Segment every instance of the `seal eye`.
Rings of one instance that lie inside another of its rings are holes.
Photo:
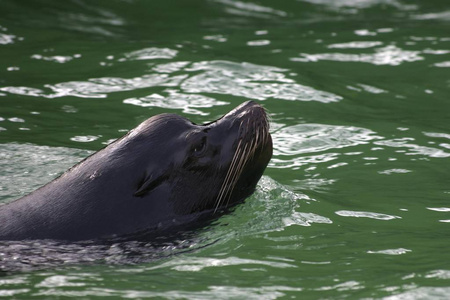
[[[202,137],[200,141],[193,147],[193,153],[195,156],[199,156],[203,154],[206,149],[206,137]]]

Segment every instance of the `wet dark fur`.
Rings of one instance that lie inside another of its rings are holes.
[[[172,114],[157,115],[144,122],[123,137],[73,167],[61,176],[27,196],[0,207],[0,240],[48,239],[65,240],[83,240],[119,236],[141,231],[162,229],[190,222],[198,218],[199,213],[213,214],[219,209],[242,201],[252,193],[272,155],[272,145],[266,113],[262,107],[253,102],[246,102],[216,121],[205,125],[197,125],[182,117]]]

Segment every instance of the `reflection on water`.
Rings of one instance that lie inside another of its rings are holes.
[[[191,93],[213,93],[231,95],[248,99],[261,100],[272,99],[309,101],[317,101],[326,103],[340,101],[342,97],[326,92],[317,90],[297,83],[293,80],[286,77],[284,73],[288,70],[267,66],[263,66],[247,63],[236,63],[225,61],[206,61],[204,62],[194,63],[187,71],[199,73],[183,81],[180,87],[185,91]]]
[[[372,140],[382,138],[372,131],[366,129],[349,126],[338,126],[319,124],[297,124],[299,125],[288,126],[277,130],[273,133],[274,157],[271,162],[270,166],[280,168],[297,168],[304,165],[313,165],[328,162],[337,159],[340,155],[336,150],[347,147],[367,144]],[[344,166],[348,163],[329,166],[330,168]],[[317,154],[324,151],[326,153]]]
[[[347,13],[355,13],[359,10],[382,5],[391,6],[401,10],[405,10],[407,11],[412,10],[416,10],[419,6],[412,4],[406,4],[399,0],[331,0],[302,0],[300,1],[309,2],[315,4],[323,5],[331,9],[339,9],[340,12]]]
[[[400,255],[405,254],[409,252],[411,252],[411,250],[403,248],[399,248],[395,249],[387,249],[383,250],[371,251],[372,250],[367,251],[367,253],[372,254],[377,254],[394,255]]]
[[[150,47],[152,48],[148,48],[128,53],[125,54],[126,59],[131,60],[142,60],[163,59],[171,59],[175,57],[179,51],[167,48],[162,48]],[[125,59],[123,59],[119,61],[125,61]]]
[[[243,298],[251,300],[268,299],[276,299],[285,295],[286,292],[299,292],[303,289],[286,286],[268,285],[270,286],[248,287],[229,286],[217,285],[210,285],[206,290],[196,291],[180,290],[176,289],[166,292],[161,292],[148,290],[131,290],[109,289],[94,287],[86,287],[81,291],[74,290],[68,291],[53,288],[35,293],[34,295],[40,297],[69,297],[73,298],[78,297],[110,297],[127,299],[130,298],[136,298],[140,299],[147,298],[178,299],[210,299],[214,298],[223,299],[241,299]],[[88,273],[81,277],[75,279],[82,279],[87,280],[88,276],[95,276],[95,274]],[[66,287],[74,287],[69,283]]]
[[[367,218],[379,220],[386,220],[401,219],[401,217],[397,216],[390,215],[378,213],[371,212],[357,211],[349,211],[344,210],[340,211],[336,211],[335,213],[340,216],[346,217]]]
[[[155,73],[133,78],[105,77],[88,79],[88,81],[75,81],[47,84],[43,86],[53,92],[47,92],[43,89],[21,86],[11,86],[1,87],[0,91],[21,95],[38,97],[53,98],[72,96],[86,98],[105,98],[110,93],[128,91],[153,87],[173,87],[165,91],[169,96],[154,93],[143,97],[125,99],[124,103],[147,107],[151,106],[164,108],[181,109],[186,113],[197,114],[207,114],[196,108],[206,108],[216,105],[223,105],[227,103],[201,94],[221,94],[257,100],[276,99],[306,101],[316,101],[326,103],[339,101],[343,97],[299,84],[284,75],[287,70],[268,66],[264,66],[247,63],[237,63],[226,61],[208,61],[193,63],[181,61],[157,64],[151,68]],[[117,63],[136,60],[173,59],[178,51],[166,48],[148,48],[124,54],[125,58],[118,59]],[[48,56],[34,55],[33,58],[63,63],[68,62],[74,58],[80,58],[79,53],[72,56]],[[181,72],[184,74],[178,75],[168,75]]]
[[[438,148],[418,145],[412,142],[416,139],[408,137],[403,137],[405,138],[401,138],[386,140],[378,141],[374,142],[375,145],[386,146],[397,148],[404,148],[405,155],[421,155],[433,158],[443,158],[450,157],[450,153],[444,151]]]
[[[216,259],[200,257],[193,257],[195,258],[179,259],[175,259],[165,263],[149,268],[149,270],[162,269],[169,268],[178,271],[182,271],[193,272],[200,271],[205,268],[212,267],[217,267],[237,265],[248,265],[267,266],[275,268],[295,268],[296,266],[285,262],[271,261],[268,260],[264,261],[259,260],[243,259],[235,257],[228,257],[221,259]]]
[[[188,114],[195,122],[219,115],[248,99],[262,102],[273,119],[274,156],[253,197],[197,234],[199,240],[190,238],[155,249],[150,245],[68,246],[16,243],[3,248],[8,254],[8,267],[36,271],[3,277],[0,281],[0,296],[28,298],[89,297],[228,298],[253,299],[300,298],[340,298],[387,299],[446,298],[448,294],[448,227],[450,223],[448,161],[450,154],[450,134],[448,127],[449,10],[443,1],[371,0],[300,0],[296,1],[210,0],[190,5],[182,1],[48,1],[44,0],[26,1],[3,0],[0,22],[0,202],[10,201],[48,182],[76,162],[89,155],[91,151],[38,145],[63,145],[93,149],[107,144],[148,116],[162,111]],[[66,262],[75,263],[71,268],[54,270]],[[0,251],[0,266],[5,266],[4,259]],[[38,271],[40,263],[50,269]],[[136,261],[133,253],[145,259]],[[189,249],[187,254],[180,253],[179,249]]]
[[[91,151],[58,147],[39,146],[28,144],[6,143],[8,144],[0,144],[0,170],[2,170],[0,177],[0,203],[4,202],[6,199],[10,200],[26,194],[52,180],[73,165],[92,153]]]
[[[12,44],[16,38],[16,36],[14,35],[2,33],[0,33],[0,44]]]
[[[311,226],[311,224],[316,223],[329,224],[333,223],[330,219],[313,213],[294,212],[291,216],[284,218],[283,221],[286,227],[293,225],[307,226]]]
[[[429,13],[413,15],[412,18],[416,20],[433,20],[446,21],[450,21],[450,11],[449,10],[441,12]]]
[[[420,51],[403,50],[395,45],[390,45],[385,47],[375,49],[375,53],[371,54],[357,54],[335,53],[309,54],[301,53],[299,58],[295,57],[291,58],[291,61],[298,62],[315,62],[325,60],[344,62],[359,62],[370,63],[376,65],[390,65],[394,66],[399,65],[405,62],[412,62],[425,59],[420,55]]]
[[[371,153],[366,151],[368,156],[362,158],[366,160],[374,160],[378,159],[377,151],[386,149],[382,147],[392,148],[391,155],[402,153],[407,156],[414,155],[419,155],[430,158],[443,158],[450,157],[450,153],[445,151],[447,148],[445,142],[438,145],[444,149],[416,144],[414,138],[407,137],[392,139],[385,139],[372,130],[350,126],[342,126],[319,124],[301,124],[283,127],[275,125],[276,128],[272,134],[274,150],[274,157],[271,162],[270,166],[278,168],[296,168],[300,166],[324,163],[337,159],[342,155],[357,155],[364,152],[348,153],[344,153],[338,149],[363,145],[367,145],[366,149],[373,148]],[[398,168],[378,172],[381,174],[407,173],[412,171]],[[342,167],[349,164],[344,162],[328,166],[328,168]],[[425,135],[432,137],[447,137],[438,133],[426,133]],[[386,157],[385,152],[379,155]],[[396,150],[400,148],[403,150]]]
[[[124,99],[123,103],[136,105],[143,107],[157,107],[169,109],[178,109],[187,114],[209,115],[197,108],[209,108],[214,106],[225,105],[229,103],[222,101],[218,101],[213,98],[197,94],[192,94],[180,93],[174,89],[167,89],[163,91],[166,96],[156,93],[144,97]]]
[[[397,293],[392,296],[385,297],[384,299],[388,300],[419,299],[443,299],[447,298],[450,292],[450,288],[446,287],[420,287],[416,285],[406,286],[402,287],[402,290],[406,290],[408,291]]]
[[[288,16],[286,12],[269,7],[260,5],[253,2],[244,1],[222,0],[212,0],[215,2],[225,5],[225,12],[235,15],[240,16],[247,16],[267,19],[273,17],[283,17]]]
[[[328,45],[328,48],[333,49],[331,48],[344,49],[351,49],[370,48],[382,45],[383,43],[379,41],[354,41],[352,42],[344,43],[332,44]]]
[[[272,134],[274,138],[274,156],[288,156],[309,153],[315,153],[324,151],[365,144],[372,140],[382,138],[374,132],[367,129],[350,126],[337,126],[321,124],[297,124],[299,125],[287,126],[276,131]]]
[[[4,45],[11,44],[15,43],[16,40],[21,41],[23,40],[23,37],[17,37],[16,35],[12,34],[8,34],[8,29],[0,24],[0,45]]]
[[[165,74],[152,74],[129,79],[113,77],[107,77],[90,79],[87,81],[75,81],[52,84],[46,84],[45,87],[53,91],[53,93],[47,93],[43,90],[34,88],[24,87],[6,87],[0,88],[0,90],[13,94],[49,98],[54,98],[70,96],[85,98],[106,98],[108,93],[134,90],[139,89],[158,86],[177,86],[185,76],[176,76],[170,77]]]
[[[56,8],[56,18],[64,28],[88,34],[94,34],[108,37],[112,37],[117,35],[115,27],[119,27],[125,25],[127,21],[122,18],[111,10],[107,9],[103,7],[89,4],[83,1],[72,1],[72,4],[76,7],[71,11],[67,11],[64,7],[60,8]],[[78,11],[80,7],[82,11]]]
[[[44,56],[39,54],[35,54],[31,56],[32,59],[48,61],[51,61],[59,63],[65,63],[70,61],[75,58],[80,58],[81,56],[81,54],[75,54],[72,56],[63,56],[59,55],[53,56]]]

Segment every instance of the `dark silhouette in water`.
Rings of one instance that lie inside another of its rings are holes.
[[[73,249],[110,249],[111,245],[138,242],[154,244],[158,237],[175,236],[181,231],[186,233],[186,228],[198,226],[220,215],[226,208],[242,201],[252,194],[272,155],[272,145],[267,117],[263,108],[254,102],[246,102],[216,121],[202,125],[197,125],[182,117],[172,114],[161,114],[148,119],[123,137],[74,166],[61,176],[27,196],[0,207],[0,252],[6,253],[15,249],[22,253],[35,253],[42,248],[53,248],[64,253],[67,248],[74,253]]]

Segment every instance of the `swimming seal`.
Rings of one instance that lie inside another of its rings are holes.
[[[121,138],[77,164],[53,181],[24,197],[7,204],[0,206],[0,240],[48,239],[74,241],[87,240],[119,236],[190,221],[201,212],[212,214],[224,208],[242,201],[253,192],[272,155],[272,144],[267,116],[264,109],[256,102],[246,102],[212,123],[198,125],[176,114],[164,114],[153,116]]]

